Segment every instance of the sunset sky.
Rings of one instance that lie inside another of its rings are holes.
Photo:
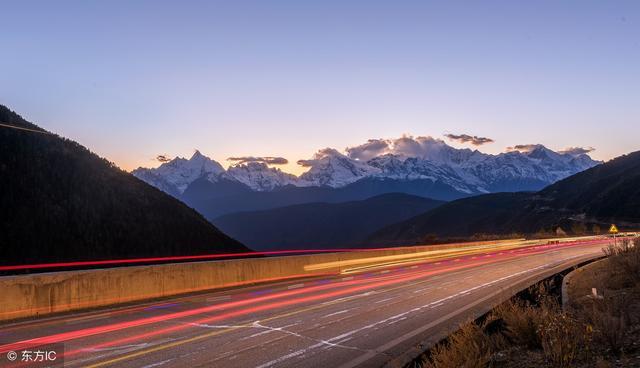
[[[342,150],[374,138],[397,138],[405,134],[445,139],[444,134],[468,134],[495,140],[479,147],[446,140],[454,146],[476,148],[489,153],[503,152],[510,145],[540,143],[557,150],[569,147],[595,147],[592,157],[605,160],[640,148],[640,2],[636,1],[336,1],[135,1],[27,1],[3,2],[0,26],[0,102],[44,128],[78,141],[127,170],[158,165],[156,155],[190,156],[195,148],[226,165],[230,156],[283,156],[291,162],[282,168],[298,174],[302,169],[294,161],[311,157],[319,148],[330,147]]]

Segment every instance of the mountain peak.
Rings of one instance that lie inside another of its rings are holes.
[[[214,181],[219,175],[225,172],[224,168],[217,162],[201,154],[197,149],[189,160],[179,157],[177,157],[168,162],[163,163],[156,169],[139,168],[133,171],[132,174],[147,183],[155,186],[164,191],[173,195],[177,195],[182,194],[189,184],[204,176]]]
[[[301,180],[312,185],[338,187],[347,185],[363,178],[380,172],[380,170],[364,162],[350,158],[334,149],[327,148],[317,152],[311,160],[299,160],[297,164],[311,168],[300,176]]]
[[[196,160],[208,159],[208,157],[204,156],[197,148],[189,160],[191,161]]]
[[[558,153],[549,149],[543,145],[538,144],[534,146],[533,145],[532,149],[525,153],[528,157],[536,159],[544,159],[557,160],[561,158],[561,155]]]

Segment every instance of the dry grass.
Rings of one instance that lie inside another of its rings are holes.
[[[621,287],[632,287],[640,282],[640,238],[632,240],[628,239],[622,239],[616,243],[618,245],[609,245],[607,248],[603,249],[604,253],[609,257],[610,273],[613,275],[622,275],[626,283]]]
[[[625,344],[625,336],[631,327],[640,323],[640,317],[636,311],[640,300],[640,239],[631,240],[625,239],[620,241],[615,245],[611,245],[603,250],[608,257],[605,270],[607,277],[604,281],[604,288],[601,292],[601,299],[589,298],[581,301],[580,314],[589,325],[593,326],[595,343],[605,347],[611,353],[618,355],[624,352]]]
[[[626,294],[620,294],[616,295],[609,295],[601,299],[594,299],[584,302],[580,315],[587,325],[593,329],[593,334],[594,342],[600,346],[617,355],[623,351],[625,336],[631,325],[630,322],[634,319],[631,315],[631,306],[634,304],[631,298]]]
[[[473,368],[490,367],[494,365],[494,358],[498,352],[510,347],[519,347],[540,352],[548,366],[560,368],[573,367],[575,363],[588,357],[593,331],[585,324],[563,311],[554,298],[542,295],[535,305],[530,303],[518,300],[511,300],[494,309],[482,325],[472,322],[464,324],[444,342],[437,345],[432,349],[430,358],[423,358],[422,366],[436,368],[449,368],[458,367]],[[499,332],[490,334],[487,327],[498,322],[502,326]]]
[[[505,334],[513,345],[532,350],[541,349],[543,354],[550,366],[561,368],[573,366],[577,360],[587,355],[588,351],[585,349],[589,344],[591,332],[585,325],[563,310],[555,299],[549,296],[543,286],[538,292],[536,305],[513,299],[503,304],[494,310],[494,314],[505,322]]]

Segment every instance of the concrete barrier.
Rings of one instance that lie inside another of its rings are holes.
[[[571,304],[572,299],[570,299],[576,295],[572,295],[569,291],[569,287],[574,283],[574,280],[587,272],[587,274],[591,270],[598,267],[604,263],[609,261],[608,257],[603,259],[595,260],[589,263],[570,272],[564,276],[561,289],[561,296],[562,306],[564,310],[568,310]],[[582,296],[586,296],[586,293]]]
[[[427,257],[439,257],[480,252],[497,246],[506,249],[535,244],[546,244],[547,240],[541,241],[507,240],[499,241],[395,248],[337,253],[328,253],[279,257],[240,259],[114,268],[93,270],[57,272],[28,275],[0,277],[0,321],[39,316],[55,313],[158,298],[193,292],[278,280],[327,274],[337,274],[352,267],[354,263],[359,267],[380,264],[390,256],[400,256],[402,262],[423,260]]]

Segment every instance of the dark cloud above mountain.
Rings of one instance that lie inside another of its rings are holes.
[[[306,159],[301,159],[297,161],[297,164],[303,167],[311,167],[315,165],[318,161],[318,160],[311,159],[305,160]]]
[[[415,138],[407,135],[400,138],[393,140],[393,153],[398,154],[409,156],[422,156],[421,153],[422,149],[429,140],[434,140],[430,137],[419,137]]]
[[[409,135],[405,135],[392,141],[391,149],[389,153],[405,157],[431,157],[438,152],[449,147],[442,139],[437,139],[430,136],[420,136],[414,137]]]
[[[484,137],[473,136],[466,134],[445,134],[444,136],[448,138],[448,139],[452,141],[456,141],[462,143],[470,143],[473,145],[478,146],[494,142],[494,140],[490,138]]]
[[[366,161],[370,159],[385,153],[389,150],[390,140],[382,139],[370,139],[365,143],[357,146],[351,147],[347,147],[345,150],[347,154],[350,158]]]
[[[252,162],[259,162],[264,163],[270,165],[284,165],[288,163],[287,159],[283,157],[274,157],[268,156],[264,157],[244,156],[239,157],[230,157],[226,160],[234,162],[238,164],[242,164]]]
[[[409,135],[403,135],[402,137],[393,139],[371,139],[360,145],[346,148],[347,156],[353,159],[358,159],[364,161],[368,160],[372,158],[386,154],[392,154],[407,157],[427,157],[433,150],[437,150],[447,145],[443,140],[434,138],[429,136],[420,136],[416,137]]]
[[[314,155],[312,159],[302,159],[297,161],[297,164],[303,167],[312,167],[318,163],[324,158],[328,156],[345,156],[336,150],[337,149],[330,148],[319,149]]]
[[[563,150],[559,151],[559,153],[566,154],[568,154],[577,156],[583,154],[587,154],[595,150],[595,148],[591,147],[570,147]]]
[[[163,163],[167,162],[171,160],[167,155],[161,154],[162,155],[157,155],[155,159],[156,160],[159,162]]]
[[[520,145],[516,145],[511,147],[507,147],[507,152],[512,152],[516,151],[525,153],[533,151],[533,150],[541,145],[538,144],[522,144]]]

